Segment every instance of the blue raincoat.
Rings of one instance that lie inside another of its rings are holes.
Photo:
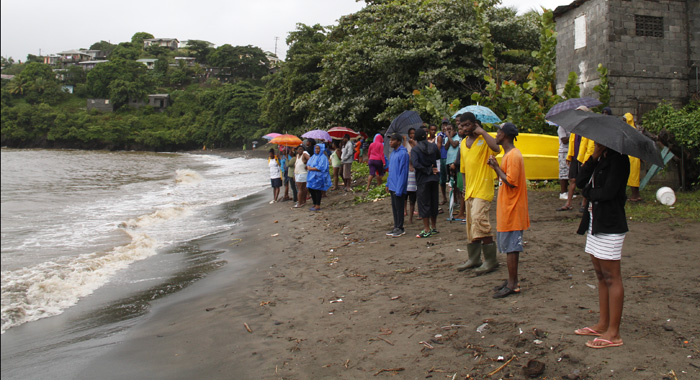
[[[308,171],[307,180],[307,188],[312,189],[326,191],[330,188],[332,182],[329,171],[329,164],[328,159],[324,153],[325,149],[325,144],[316,144],[320,147],[320,151],[318,154],[314,154],[307,162],[307,167],[314,167],[320,171]]]
[[[407,188],[409,164],[409,156],[407,150],[404,146],[400,146],[392,152],[388,163],[389,173],[386,186],[389,190],[395,192],[396,196],[401,196],[407,193]]]

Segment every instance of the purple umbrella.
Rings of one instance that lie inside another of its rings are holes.
[[[307,138],[311,138],[317,140],[331,141],[332,137],[326,131],[316,129],[318,130],[313,130],[305,133],[300,137]]]
[[[583,97],[579,98],[572,98],[557,104],[552,107],[545,116],[546,119],[549,119],[550,117],[567,110],[574,110],[580,106],[585,106],[591,108],[598,106],[602,104],[599,100],[593,98],[587,97]]]

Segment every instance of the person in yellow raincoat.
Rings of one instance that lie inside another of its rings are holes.
[[[640,159],[635,157],[629,156],[630,166],[630,173],[628,179],[627,186],[629,186],[631,190],[631,196],[628,201],[634,202],[638,202],[642,200],[639,190],[640,182],[640,173],[641,163]],[[623,117],[624,121],[625,121],[634,128],[636,128],[633,115],[630,113],[626,113]]]

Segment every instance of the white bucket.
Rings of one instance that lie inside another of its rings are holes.
[[[673,190],[671,188],[667,187],[662,187],[657,190],[656,197],[659,202],[665,205],[670,206],[674,204],[676,200],[675,194]]]

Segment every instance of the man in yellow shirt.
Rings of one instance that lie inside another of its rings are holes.
[[[493,239],[489,217],[490,205],[494,195],[494,183],[495,175],[488,163],[489,156],[500,153],[500,148],[495,139],[488,134],[477,122],[475,116],[468,111],[460,116],[459,123],[467,134],[460,144],[460,170],[464,179],[464,191],[466,214],[466,221],[468,261],[456,267],[460,271],[476,267],[475,274],[483,274],[495,270],[498,266],[496,245]],[[484,255],[484,261],[480,260],[482,251]]]

